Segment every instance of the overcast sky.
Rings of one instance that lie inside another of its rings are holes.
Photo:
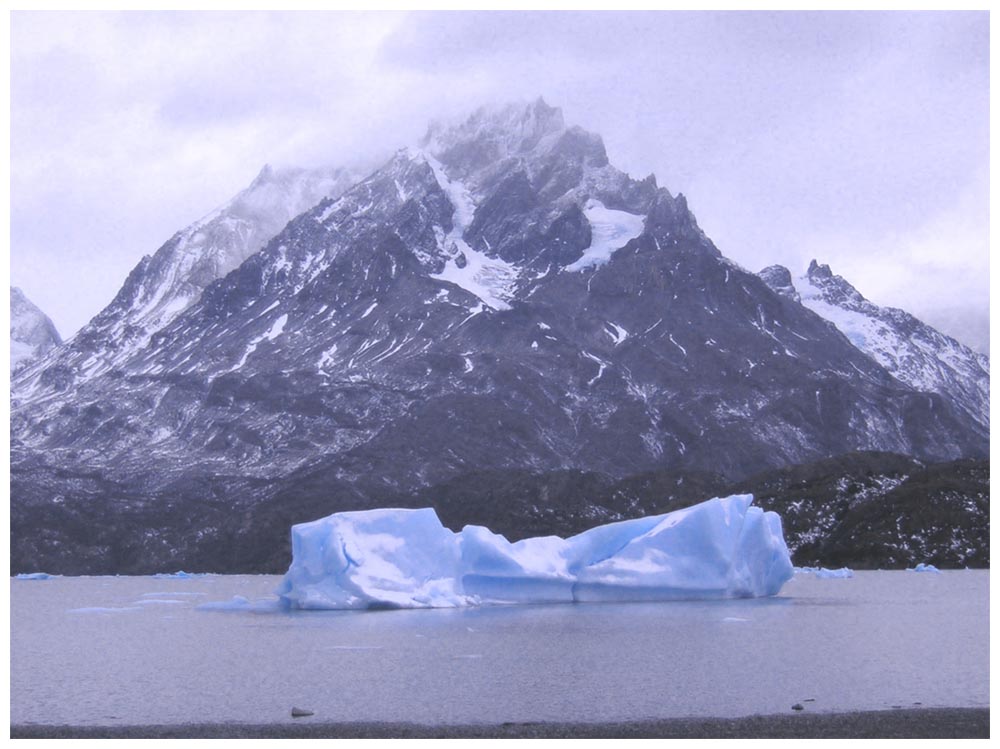
[[[173,234],[245,188],[264,163],[300,166],[362,162],[417,140],[431,119],[460,117],[484,103],[537,97],[562,108],[567,121],[603,135],[612,163],[638,178],[655,172],[660,184],[685,195],[701,226],[725,255],[753,271],[778,262],[800,275],[813,257],[829,264],[875,303],[902,307],[971,345],[988,351],[989,25],[987,13],[372,13],[77,13],[61,11],[13,13],[11,72],[11,280],[51,316],[62,335],[71,335],[113,298],[131,268]]]

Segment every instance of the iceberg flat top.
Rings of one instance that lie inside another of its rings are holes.
[[[753,506],[750,494],[710,500],[675,512],[602,525],[566,539],[554,536],[530,538],[513,543],[481,526],[467,526],[456,534],[443,526],[433,509],[384,509],[341,513],[292,527],[293,561],[277,592],[286,607],[306,609],[345,609],[443,607],[496,604],[599,601],[636,601],[768,596],[776,594],[793,574],[778,515]]]

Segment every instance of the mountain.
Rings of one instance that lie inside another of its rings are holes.
[[[937,393],[948,398],[989,433],[989,359],[927,325],[903,310],[878,306],[867,300],[841,276],[833,274],[828,265],[820,265],[813,259],[805,275],[793,282],[789,270],[781,266],[769,266],[758,274],[777,293],[799,302],[836,326],[851,342],[899,380],[919,391]]]
[[[293,218],[325,197],[338,196],[357,179],[346,169],[322,168],[318,169],[274,168],[266,164],[250,185],[227,203],[174,235],[151,256],[144,256],[131,272],[114,300],[82,329],[54,359],[48,359],[21,377],[14,391],[37,387],[42,372],[60,377],[63,387],[117,368],[138,350],[147,345],[151,337],[197,300],[206,286],[230,272],[258,250]]]
[[[10,287],[10,365],[12,374],[28,363],[60,345],[62,341],[52,321],[16,287]]]
[[[888,451],[934,462],[986,455],[989,433],[947,394],[921,391],[901,381],[816,314],[725,258],[700,228],[684,197],[657,185],[653,176],[637,181],[610,165],[601,137],[564,123],[560,110],[541,101],[479,110],[456,126],[433,126],[416,149],[405,149],[351,188],[304,211],[234,270],[206,286],[199,298],[146,337],[129,337],[109,321],[103,350],[121,351],[107,370],[76,354],[50,357],[16,380],[12,413],[12,503],[38,508],[57,495],[71,518],[70,506],[91,512],[116,497],[115,517],[141,512],[158,519],[138,546],[111,532],[119,547],[155,557],[180,526],[189,528],[188,555],[227,553],[233,569],[271,552],[285,521],[369,506],[480,471],[587,471],[618,479],[649,471],[708,472],[731,482],[758,472],[859,450]],[[115,556],[105,534],[86,554]],[[133,299],[140,284],[130,279],[119,299]]]

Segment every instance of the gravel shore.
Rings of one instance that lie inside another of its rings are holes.
[[[989,738],[989,708],[928,708],[842,713],[803,713],[735,718],[684,718],[622,723],[516,723],[434,726],[398,723],[324,723],[308,719],[289,719],[288,723],[254,724],[196,723],[177,725],[100,726],[11,725],[11,738]]]

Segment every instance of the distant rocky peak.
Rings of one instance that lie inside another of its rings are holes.
[[[51,320],[17,287],[10,287],[10,360],[11,372],[60,345],[62,341]]]
[[[532,160],[554,146],[567,131],[560,109],[549,106],[540,98],[531,103],[512,103],[497,107],[481,107],[461,123],[449,126],[437,123],[430,127],[420,146],[439,160],[448,170],[467,178],[474,174],[512,158]]]
[[[819,264],[816,259],[812,259],[807,270],[807,276],[811,278],[820,279],[828,279],[833,277],[829,264]]]
[[[780,295],[798,302],[800,301],[800,295],[796,290],[789,269],[781,265],[772,265],[763,269],[757,274],[772,290]]]
[[[553,144],[551,152],[555,156],[568,159],[579,160],[587,166],[598,168],[605,166],[609,163],[603,140],[600,135],[589,132],[578,126],[572,126],[561,133],[559,138]]]
[[[249,189],[253,189],[272,180],[274,176],[274,169],[271,164],[265,163],[254,180],[250,184]]]
[[[853,308],[868,301],[847,281],[843,277],[833,274],[828,264],[819,264],[814,258],[808,267],[804,280],[807,281],[806,288],[800,289],[803,296],[819,297],[831,304],[847,308]]]
[[[868,300],[844,278],[833,273],[829,266],[813,259],[802,277],[793,280],[787,268],[777,265],[765,268],[757,274],[774,292],[797,301],[835,326],[855,346],[900,381],[920,392],[941,394],[966,413],[987,432],[989,427],[989,360],[902,310],[890,307],[881,307]]]
[[[482,106],[459,124],[449,125],[439,121],[432,123],[420,145],[435,153],[475,141],[491,141],[504,144],[506,153],[514,154],[532,150],[544,136],[560,132],[566,128],[561,109],[548,106],[540,96],[533,103],[513,102],[498,106]]]
[[[656,192],[649,209],[645,229],[654,239],[658,248],[663,249],[670,247],[685,246],[692,248],[696,247],[714,257],[722,257],[721,253],[699,227],[695,217],[688,207],[685,196],[680,193],[673,197],[666,188],[659,188]]]

